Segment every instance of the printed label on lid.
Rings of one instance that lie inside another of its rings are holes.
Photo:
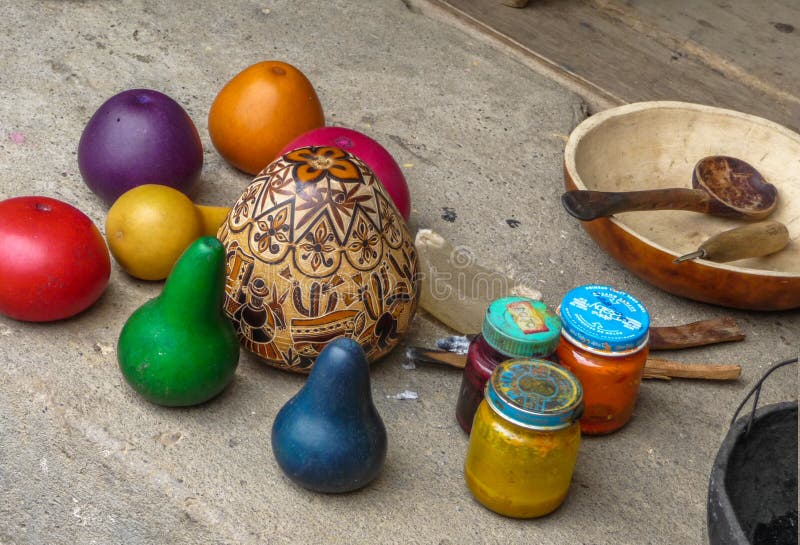
[[[542,302],[519,296],[512,296],[494,300],[487,309],[481,333],[487,343],[495,350],[508,357],[546,357],[554,351],[559,341],[561,330],[561,319]]]
[[[619,322],[623,328],[633,331],[639,331],[642,327],[642,323],[639,321],[624,315],[620,312],[606,305],[600,301],[595,301],[590,303],[584,298],[578,298],[571,301],[569,305],[591,313],[593,315],[605,321],[610,321]],[[611,304],[623,304],[633,312],[634,310],[627,300],[612,296],[613,300],[607,301]],[[603,331],[602,323],[593,324],[598,331]]]
[[[650,323],[649,314],[640,301],[626,292],[602,285],[588,285],[575,288],[565,295],[561,307],[561,313],[564,335],[591,348],[605,351],[620,352],[640,349],[647,341],[647,335]]]
[[[529,301],[515,301],[506,305],[506,309],[511,315],[514,322],[524,334],[530,334],[549,331],[543,316],[535,309]]]

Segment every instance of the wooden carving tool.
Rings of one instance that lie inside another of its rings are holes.
[[[789,232],[785,225],[776,221],[765,221],[736,228],[719,233],[711,237],[701,244],[697,250],[677,258],[672,262],[679,263],[689,260],[702,259],[722,263],[748,258],[765,256],[780,251],[789,244]]]

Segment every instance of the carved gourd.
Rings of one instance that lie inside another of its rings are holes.
[[[344,336],[355,340],[364,350],[370,363],[389,352],[405,334],[416,308],[418,294],[417,255],[405,223],[380,182],[362,160],[340,149],[329,147],[303,147],[283,155],[265,168],[236,202],[217,235],[226,247],[227,275],[225,310],[233,321],[244,346],[271,365],[307,374],[323,347],[334,338]]]

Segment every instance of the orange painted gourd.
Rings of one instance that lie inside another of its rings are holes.
[[[304,132],[324,125],[324,112],[313,86],[303,73],[292,65],[278,61],[263,61],[246,68],[229,81],[218,94],[211,107],[208,120],[209,133],[213,144],[222,157],[237,168],[250,174],[256,174],[275,158],[283,146]]]

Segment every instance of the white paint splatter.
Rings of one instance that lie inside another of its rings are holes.
[[[447,351],[461,355],[466,355],[469,349],[470,341],[466,336],[451,336],[436,340],[436,345],[438,349]]]
[[[46,475],[49,471],[47,460],[46,458],[42,458],[40,462],[40,466],[41,470]]]
[[[175,445],[183,439],[183,434],[179,431],[166,431],[161,433],[154,436],[155,440],[165,447],[170,447]]]
[[[75,506],[72,512],[73,516],[77,519],[78,519],[79,523],[81,526],[85,526],[87,523],[87,521],[81,512],[83,507],[79,506]]]
[[[106,355],[114,353],[115,349],[113,345],[105,344],[107,343],[96,342],[93,349],[103,355]]]
[[[393,395],[386,396],[390,399],[405,400],[417,400],[419,397],[417,392],[412,391],[408,390],[403,391]]]

